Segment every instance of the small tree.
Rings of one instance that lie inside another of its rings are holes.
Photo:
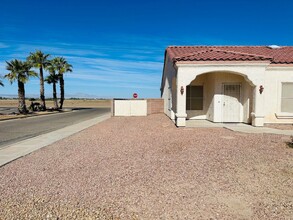
[[[26,107],[25,100],[25,89],[24,84],[28,81],[29,77],[34,77],[38,74],[31,70],[32,67],[30,63],[26,62],[23,62],[19,60],[16,59],[9,62],[6,61],[7,64],[6,69],[10,72],[3,77],[7,78],[10,82],[11,84],[16,81],[17,81],[18,85],[18,98],[19,102],[18,107],[19,113],[24,114],[28,112]]]

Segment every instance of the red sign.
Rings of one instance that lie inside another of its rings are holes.
[[[138,94],[137,93],[133,93],[133,98],[137,98],[138,96]]]

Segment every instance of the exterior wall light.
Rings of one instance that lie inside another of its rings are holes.
[[[184,87],[182,85],[180,90],[181,94],[182,96],[184,93]]]
[[[259,93],[262,94],[264,90],[264,88],[261,84],[259,88]]]

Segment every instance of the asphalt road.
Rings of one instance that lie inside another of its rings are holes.
[[[110,108],[80,108],[69,112],[62,113],[58,113],[50,115],[38,116],[20,119],[9,120],[5,121],[0,121],[0,148],[20,141],[46,133],[74,124],[97,117],[106,113],[110,113]]]

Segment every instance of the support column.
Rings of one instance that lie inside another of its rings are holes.
[[[186,116],[187,118],[186,109],[186,86],[184,81],[182,77],[182,72],[181,74],[178,68],[177,77],[177,82],[176,86],[177,90],[176,98],[177,96],[176,109],[176,115],[175,113],[176,119],[176,125],[179,127],[185,127],[186,125]]]
[[[264,126],[264,118],[265,114],[264,110],[265,110],[264,96],[263,92],[262,95],[259,90],[260,86],[264,84],[258,84],[254,90],[254,94],[253,96],[254,100],[253,112],[251,113],[252,119],[252,125],[257,127],[261,127]]]

